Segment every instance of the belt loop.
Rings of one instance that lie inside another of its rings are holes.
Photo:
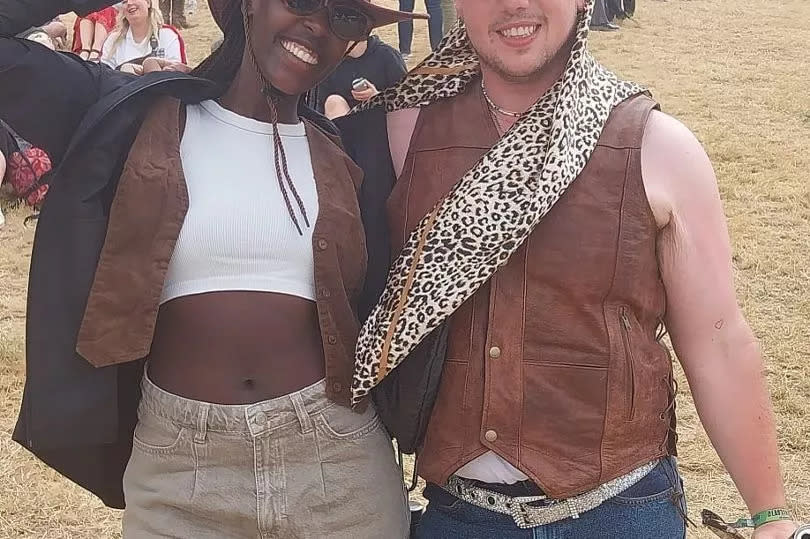
[[[194,437],[194,443],[201,444],[206,441],[207,433],[207,422],[210,408],[210,404],[204,403],[200,409],[197,418],[197,430]]]
[[[313,426],[312,421],[304,405],[300,392],[295,392],[289,396],[295,410],[297,418],[301,426],[301,433],[306,434],[313,430]]]

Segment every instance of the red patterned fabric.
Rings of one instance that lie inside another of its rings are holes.
[[[117,10],[113,7],[109,7],[90,14],[83,18],[93,22],[102,24],[106,29],[109,34],[116,26],[117,22]],[[87,45],[87,47],[82,46],[79,27],[82,18],[77,16],[73,30],[73,41],[72,52],[78,53],[84,48],[88,49],[92,47],[92,43]]]
[[[51,159],[41,148],[30,147],[21,151],[13,152],[8,160],[6,176],[14,189],[18,196],[26,196],[26,202],[32,206],[40,206],[48,190],[48,184],[38,186],[32,191],[35,185],[52,167]]]

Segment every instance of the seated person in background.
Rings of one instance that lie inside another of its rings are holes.
[[[74,38],[72,51],[78,54],[82,59],[94,62],[99,62],[104,44],[110,31],[114,30],[116,23],[116,9],[113,7],[108,7],[90,14],[86,17],[77,17],[74,26]]]
[[[371,35],[367,40],[349,48],[347,55],[337,68],[318,88],[318,110],[331,119],[346,115],[358,103],[369,99],[381,91],[399,82],[408,70],[400,54],[392,47],[384,43],[376,36]],[[357,89],[352,88],[358,80]]]
[[[150,0],[125,0],[120,11],[118,26],[105,43],[101,60],[105,64],[113,68],[131,72],[130,68],[121,68],[128,64],[139,66],[147,57],[158,57],[185,63],[186,60],[182,38],[176,29],[163,24],[163,18],[159,9],[155,8]]]

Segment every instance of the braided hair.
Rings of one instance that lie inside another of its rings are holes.
[[[288,189],[292,194],[307,229],[311,226],[304,204],[289,173],[286,155],[278,128],[278,116],[273,87],[263,74],[258,64],[253,47],[250,43],[251,19],[247,12],[247,0],[241,3],[241,10],[235,8],[236,2],[230,3],[234,8],[225,11],[223,27],[224,37],[222,44],[191,73],[194,75],[212,80],[224,89],[231,84],[239,70],[244,57],[245,47],[248,46],[248,54],[256,71],[261,91],[268,103],[273,131],[274,158],[277,178],[289,214],[299,234],[303,236],[303,231],[291,202]],[[317,99],[314,90],[306,93],[302,99],[304,106],[308,106]]]

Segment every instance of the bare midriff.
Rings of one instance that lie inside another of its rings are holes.
[[[190,399],[219,404],[250,404],[292,393],[323,379],[325,371],[323,349],[315,302],[288,295],[264,292],[232,292],[228,291],[192,295],[171,300],[160,307],[151,352],[148,359],[148,372],[151,380],[164,390]]]

